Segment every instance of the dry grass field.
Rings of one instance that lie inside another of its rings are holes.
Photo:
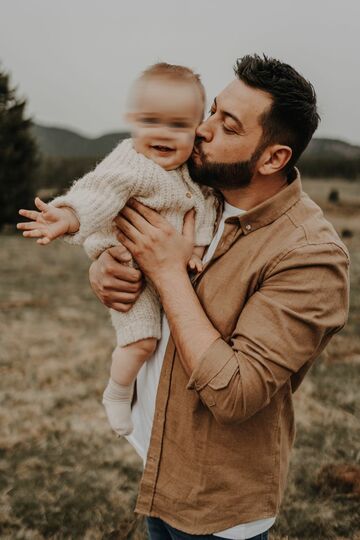
[[[108,376],[110,354],[115,341],[106,309],[92,296],[87,277],[88,260],[81,250],[58,242],[44,249],[16,234],[3,234],[0,238],[0,376],[1,399],[0,420],[0,539],[86,539],[138,540],[146,538],[143,520],[133,514],[138,482],[141,475],[141,463],[132,448],[123,440],[112,435],[100,404],[102,392]],[[346,328],[335,337],[295,395],[297,418],[297,437],[292,459],[289,483],[281,513],[272,533],[272,540],[300,540],[360,539],[360,441],[358,392],[360,368],[360,186],[354,182],[320,181],[304,181],[305,189],[321,206],[340,234],[347,228],[349,238],[344,238],[352,257],[352,287],[350,320]],[[339,204],[328,203],[329,190],[339,189]]]

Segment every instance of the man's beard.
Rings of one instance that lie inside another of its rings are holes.
[[[194,182],[200,185],[208,186],[220,191],[225,190],[233,190],[246,187],[251,183],[255,170],[256,164],[263,150],[262,144],[257,147],[249,160],[245,161],[229,163],[213,162],[208,161],[199,144],[195,149],[202,163],[196,163],[192,156],[188,161],[188,166],[190,175]]]

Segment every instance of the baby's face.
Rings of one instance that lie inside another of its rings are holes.
[[[152,78],[137,83],[131,112],[127,115],[132,127],[132,136],[135,150],[155,162],[167,171],[175,169],[187,161],[192,152],[195,136],[195,131],[203,116],[203,103],[200,92],[195,83],[174,81],[158,78]]]

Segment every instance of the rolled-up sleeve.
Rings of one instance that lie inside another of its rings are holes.
[[[207,406],[218,421],[225,424],[244,421],[269,404],[272,397],[292,376],[303,369],[307,369],[324,348],[334,333],[343,327],[347,319],[349,300],[349,279],[348,272],[349,262],[347,254],[335,243],[307,244],[283,254],[266,272],[266,276],[246,303],[229,338],[216,340],[205,353],[191,375],[187,388],[197,391],[203,403]]]

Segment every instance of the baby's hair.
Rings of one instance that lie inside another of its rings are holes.
[[[145,70],[143,71],[138,80],[142,80],[153,77],[165,77],[174,80],[183,81],[187,81],[195,84],[198,88],[200,92],[202,101],[205,105],[206,99],[206,95],[204,87],[202,83],[199,75],[189,68],[181,65],[169,64],[164,62],[160,62],[150,66]]]

